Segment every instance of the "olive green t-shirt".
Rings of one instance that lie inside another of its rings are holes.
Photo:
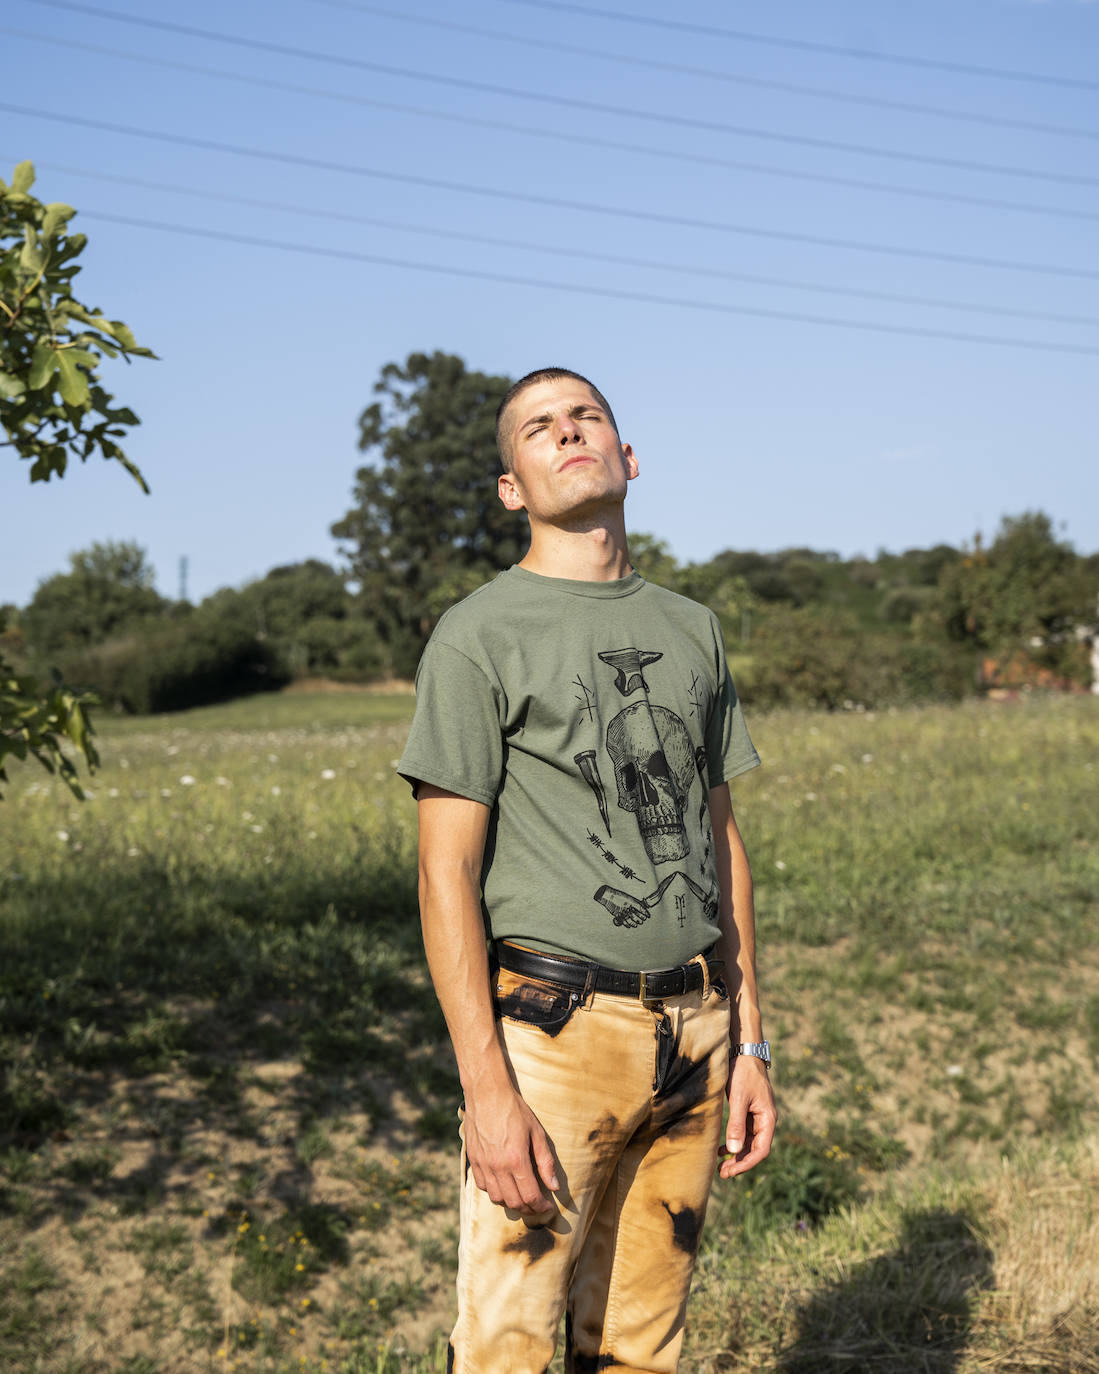
[[[514,566],[449,610],[437,626],[418,667],[416,713],[398,771],[415,786],[420,780],[484,804],[491,809],[482,875],[484,912],[490,935],[624,969],[653,969],[686,962],[717,939],[718,890],[708,805],[708,790],[758,765],[729,674],[719,624],[709,609],[645,581],[638,573],[607,583],[543,577]]]

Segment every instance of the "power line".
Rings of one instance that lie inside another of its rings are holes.
[[[560,43],[541,35],[532,37],[476,26],[446,18],[412,13],[358,0],[309,0],[314,3],[346,11],[355,12],[546,51],[566,52],[573,57],[593,58],[650,70],[711,80],[738,86],[747,86],[864,107],[890,110],[1019,131],[1099,141],[1099,130],[973,112],[961,109],[867,95],[827,88],[645,57],[594,47],[586,41],[579,50],[575,43]]]
[[[71,0],[23,0],[28,3],[260,51],[381,74],[551,105],[556,109],[567,107],[651,122],[791,145],[972,172],[1099,188],[1099,179],[1035,168],[1028,168],[893,149],[764,129],[570,97],[551,92],[537,92],[455,76],[429,73],[334,53],[328,53],[229,34],[151,17],[128,14]]]
[[[120,215],[92,209],[80,212],[90,218],[136,227],[303,254],[517,286],[532,287],[588,296],[596,295],[619,300],[814,325],[846,328],[859,331],[1039,351],[1099,357],[1099,347],[965,333],[912,326],[878,323],[681,298],[582,283],[567,283],[555,280],[437,264],[422,261],[286,241],[257,236]]]
[[[687,275],[709,280],[720,280],[895,304],[1084,326],[1099,326],[1099,318],[896,293],[861,288],[843,287],[767,275],[742,273],[715,266],[704,266],[566,247],[556,244],[509,238],[337,210],[330,207],[317,208],[280,201],[158,181],[127,175],[102,172],[60,163],[36,161],[36,168],[57,171],[98,181],[325,220],[356,224],[454,241],[535,252],[541,254]]]
[[[944,203],[1086,221],[1099,221],[1099,212],[907,186],[817,172],[796,171],[769,164],[722,158],[689,151],[683,152],[624,141],[580,134],[393,102],[197,64],[53,35],[43,35],[0,24],[0,31],[18,38],[186,73],[213,77],[256,88],[277,90],[314,98],[477,127],[658,158],[680,164],[689,163],[877,193],[907,196]]]
[[[952,72],[958,74],[1087,90],[1099,90],[1099,82],[1061,75],[928,58],[801,39],[792,39],[750,31],[640,15],[559,0],[501,0],[506,3],[600,18],[704,36],[855,59]]]
[[[253,148],[205,138],[126,125],[58,111],[0,102],[0,109],[74,127],[86,127],[142,139],[224,153],[235,156],[364,177],[499,200],[538,205],[560,212],[560,198],[386,170],[269,149]],[[640,220],[668,225],[708,230],[784,242],[798,243],[921,260],[1099,281],[1099,270],[876,243],[678,215],[633,207],[611,206],[571,199],[569,210],[613,216],[635,223]]]

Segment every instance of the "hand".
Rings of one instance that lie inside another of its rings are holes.
[[[466,1154],[476,1185],[487,1193],[492,1202],[512,1209],[525,1216],[542,1216],[554,1208],[550,1194],[559,1189],[554,1157],[546,1134],[537,1118],[520,1095],[509,1085],[504,1091],[472,1100],[467,1093],[464,1123],[464,1135]]]
[[[729,1114],[725,1145],[719,1154],[725,1156],[719,1172],[721,1178],[728,1179],[752,1169],[766,1157],[770,1150],[777,1121],[772,1087],[764,1064],[753,1056],[737,1055],[733,1061],[728,1087]]]

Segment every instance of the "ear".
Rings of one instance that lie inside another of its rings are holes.
[[[525,509],[525,504],[519,487],[513,473],[505,472],[498,479],[498,492],[499,498],[508,511],[517,512]]]
[[[624,462],[628,481],[632,480],[638,476],[639,470],[638,462],[633,452],[631,445],[627,444],[621,444],[621,451]]]

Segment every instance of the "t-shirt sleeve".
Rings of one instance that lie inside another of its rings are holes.
[[[415,796],[419,782],[425,782],[492,807],[500,784],[503,765],[503,742],[497,691],[483,671],[462,652],[445,643],[429,643],[421,659],[416,678],[416,708],[410,733],[397,770],[411,785]]]
[[[715,641],[715,664],[719,685],[707,725],[706,744],[709,784],[712,788],[760,765],[760,759],[750,737],[728,666],[724,643],[719,625],[715,622],[713,626]]]

